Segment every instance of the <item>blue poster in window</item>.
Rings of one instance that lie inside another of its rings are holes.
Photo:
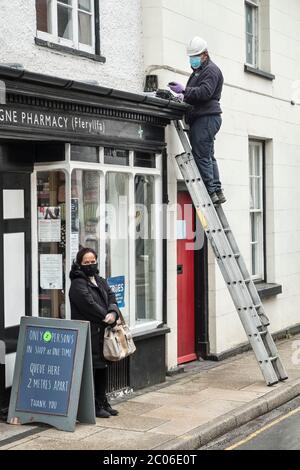
[[[73,374],[74,359],[77,341],[78,331],[70,329],[48,327],[26,326],[22,371],[18,393],[16,408],[17,411],[39,413],[53,415],[67,416],[69,407],[69,400]]]
[[[116,297],[117,303],[119,308],[124,308],[125,306],[125,276],[120,276],[116,277],[112,277],[107,279],[107,281],[110,287],[114,293]]]

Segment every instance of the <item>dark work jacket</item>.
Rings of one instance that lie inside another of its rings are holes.
[[[115,296],[105,280],[99,276],[95,276],[97,286],[91,282],[89,278],[79,269],[78,265],[74,264],[70,273],[71,285],[69,293],[69,297],[71,306],[71,316],[72,320],[79,320],[90,321],[91,329],[91,337],[93,364],[93,368],[105,368],[107,363],[103,355],[103,345],[104,331],[107,324],[103,322],[106,315],[111,312],[116,314],[116,321],[119,317],[119,311]]]
[[[189,125],[192,125],[197,118],[203,116],[221,114],[222,112],[220,105],[221,96],[224,80],[221,70],[209,59],[198,69],[193,72],[188,81],[184,94],[184,101],[192,106],[187,112],[186,116],[186,120]]]

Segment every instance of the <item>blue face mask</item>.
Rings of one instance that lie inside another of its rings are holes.
[[[190,64],[193,69],[197,69],[201,67],[202,63],[201,57],[197,56],[193,56],[191,57],[190,58]]]

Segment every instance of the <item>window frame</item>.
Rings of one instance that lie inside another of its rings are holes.
[[[99,163],[90,163],[71,160],[71,144],[65,144],[65,161],[46,163],[37,163],[32,174],[32,214],[37,214],[37,174],[41,171],[64,171],[66,176],[65,184],[66,210],[66,240],[71,240],[71,179],[73,170],[94,170],[100,173],[100,218],[99,229],[100,233],[105,233],[106,174],[116,172],[129,174],[129,207],[134,207],[135,200],[134,185],[135,176],[140,174],[154,176],[155,204],[162,204],[163,197],[162,192],[162,154],[156,152],[156,168],[134,167],[134,151],[130,149],[129,158],[129,166],[121,166],[109,164],[104,164],[104,147],[97,147]],[[130,222],[129,253],[129,280],[128,284],[129,294],[129,318],[131,329],[135,334],[145,333],[157,328],[163,322],[163,307],[162,303],[163,293],[163,266],[161,262],[163,250],[163,242],[162,235],[163,227],[162,222],[163,214],[159,207],[155,212],[155,255],[156,275],[155,279],[156,299],[156,305],[155,319],[141,324],[135,324],[136,311],[135,300],[136,287],[135,230],[135,224]],[[39,316],[38,307],[38,283],[36,255],[38,249],[37,220],[33,215],[32,220],[32,245],[33,281],[32,286],[33,316]],[[101,237],[100,241],[99,260],[99,270],[102,277],[106,276],[106,268],[105,264],[106,254],[105,238]],[[70,280],[68,275],[72,262],[70,241],[65,253],[66,265],[66,277],[65,288],[67,293],[70,287]],[[70,319],[70,304],[66,300],[65,313],[66,319]],[[130,213],[130,220],[135,218],[135,212]]]
[[[255,200],[259,200],[259,205],[260,209],[256,209],[249,204],[249,217],[250,239],[250,269],[251,277],[254,282],[266,282],[266,224],[265,218],[266,214],[265,207],[265,145],[264,141],[254,140],[256,139],[249,139],[249,190],[250,202],[252,195],[252,187],[251,182],[256,179],[260,180],[259,189],[259,195],[256,195]],[[252,218],[253,214],[259,216],[261,220],[258,229],[258,240],[254,242],[252,240],[253,227],[252,226]],[[260,175],[251,175],[251,159],[253,159],[252,168],[254,168],[254,157],[256,148],[259,148],[259,169]],[[258,259],[259,268],[256,273],[253,274],[253,246],[258,246]]]
[[[260,29],[259,26],[259,4],[257,0],[245,0],[245,22],[246,56],[246,62],[245,60],[246,65],[250,66],[254,68],[259,69],[260,64],[259,49],[259,39],[260,41],[259,34]],[[252,42],[253,58],[252,56],[253,61],[251,62],[248,61],[248,50],[247,52],[248,44],[248,36],[251,34],[247,32],[247,9],[250,8],[252,13],[254,27],[252,33]]]
[[[36,19],[36,32],[37,38],[49,42],[51,42],[60,46],[73,49],[91,54],[98,54],[99,48],[97,44],[98,38],[96,27],[98,23],[96,17],[99,11],[96,5],[97,0],[91,0],[91,29],[92,45],[87,45],[79,42],[79,31],[78,18],[79,12],[84,11],[79,9],[78,0],[72,0],[72,6],[65,5],[58,0],[51,0],[51,27],[52,33],[44,32],[37,29],[37,16]],[[58,36],[58,16],[57,12],[58,8],[58,4],[62,4],[66,8],[72,9],[72,25],[73,39],[62,38]]]

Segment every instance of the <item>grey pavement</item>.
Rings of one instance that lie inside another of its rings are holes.
[[[168,378],[166,383],[134,394],[127,399],[112,405],[120,411],[119,416],[106,419],[98,419],[95,426],[77,424],[75,433],[68,433],[45,427],[13,426],[4,423],[0,424],[0,449],[50,450],[62,449],[91,450],[192,450],[197,449],[220,436],[274,409],[300,395],[300,356],[297,352],[300,348],[300,335],[278,342],[278,349],[289,375],[289,380],[267,388],[252,352],[246,353],[220,363],[198,362],[187,366],[184,373]]]

